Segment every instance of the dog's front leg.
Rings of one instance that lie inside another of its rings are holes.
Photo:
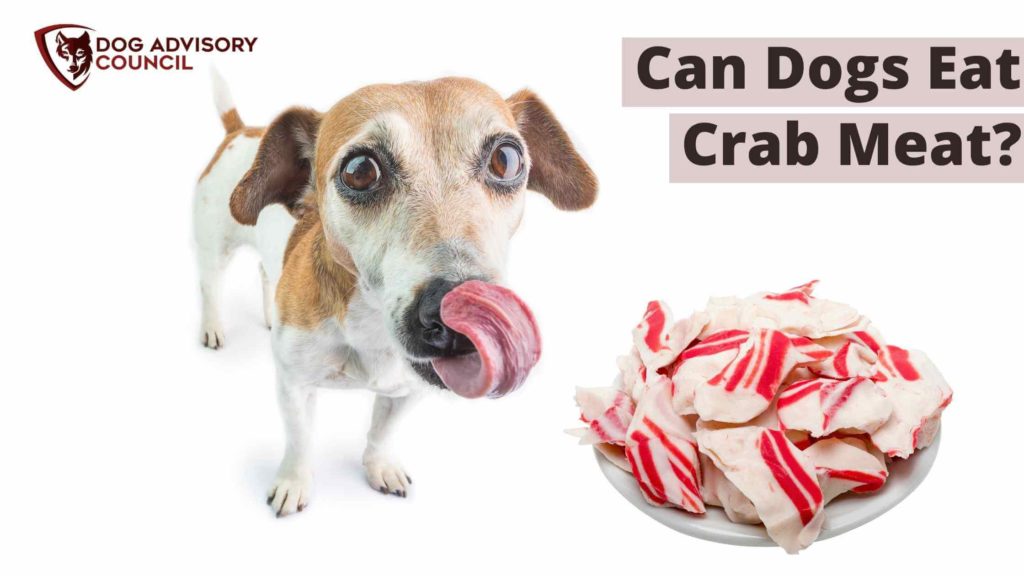
[[[275,480],[269,491],[267,502],[279,517],[302,511],[308,503],[312,486],[312,474],[310,458],[310,451],[316,393],[315,387],[309,384],[292,382],[286,376],[278,375],[278,397],[286,434],[286,450]]]
[[[412,483],[411,479],[400,464],[395,461],[389,451],[391,438],[398,421],[411,404],[415,402],[416,396],[412,394],[398,397],[391,397],[378,394],[374,402],[371,426],[367,436],[367,445],[362,458],[368,482],[375,489],[383,493],[388,493],[402,497],[406,496]]]

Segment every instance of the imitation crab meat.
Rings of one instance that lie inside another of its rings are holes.
[[[900,377],[891,377],[877,384],[893,406],[892,417],[870,435],[872,443],[889,457],[907,458],[917,450],[930,446],[938,432],[941,413],[952,400],[952,390],[934,365],[922,351],[909,351],[904,357],[902,353],[896,354]]]
[[[887,466],[881,453],[858,438],[830,438],[819,441],[808,447],[803,452],[814,466],[823,494],[825,503],[846,492],[865,493],[876,491],[882,488],[888,476]]]
[[[702,515],[708,506],[721,507],[732,522],[764,525],[770,537],[792,554],[814,542],[827,516],[826,504],[846,493],[867,494],[884,489],[892,459],[906,458],[934,442],[942,413],[952,399],[952,390],[925,354],[887,344],[876,326],[850,306],[814,297],[814,281],[780,293],[762,292],[746,298],[711,298],[706,309],[676,321],[665,302],[652,301],[633,331],[633,347],[618,360],[619,371],[610,387],[577,389],[577,401],[585,427],[571,431],[585,444],[592,444],[613,463],[632,474],[648,503]]]
[[[637,406],[626,440],[626,455],[645,498],[652,504],[660,506],[674,506],[690,512],[703,513],[705,508],[700,489],[701,479],[697,447],[693,434],[694,430],[688,421],[675,414],[671,408],[671,380],[658,374],[653,380]]]
[[[709,457],[715,465],[751,502],[772,539],[789,552],[796,552],[810,544],[817,536],[824,521],[824,499],[813,465],[806,456],[789,441],[781,431],[754,426],[711,430],[700,430],[696,434],[701,453]]]
[[[802,346],[795,345],[785,333],[770,329],[758,329],[749,333],[747,340],[741,345],[732,361],[720,372],[696,386],[694,406],[701,419],[724,422],[741,423],[756,417],[768,407],[786,376],[797,366],[815,361],[819,352],[829,353],[809,342]]]
[[[867,377],[856,377],[842,380],[823,378],[799,381],[785,388],[778,396],[776,407],[779,420],[785,429],[795,429],[807,431],[814,437],[822,437],[842,429],[852,429],[868,433],[874,432],[890,419],[892,411],[892,404],[878,385]]]

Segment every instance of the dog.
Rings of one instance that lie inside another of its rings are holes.
[[[286,110],[264,129],[245,126],[222,79],[214,70],[214,95],[226,136],[196,184],[194,218],[202,302],[201,343],[214,350],[225,344],[219,315],[221,275],[230,255],[238,246],[251,245],[260,253],[265,319],[270,332],[277,373],[277,393],[286,432],[285,453],[266,500],[279,518],[305,509],[311,490],[310,443],[313,407],[318,388],[364,388],[376,393],[363,461],[368,484],[379,491],[405,497],[412,480],[387,448],[397,421],[414,397],[430,387],[447,387],[434,366],[443,359],[473,352],[473,345],[443,322],[439,310],[446,295],[468,280],[502,283],[509,241],[521,222],[527,188],[545,196],[560,210],[581,210],[596,201],[597,179],[549,108],[529,89],[504,98],[482,83],[462,78],[361,87],[324,112],[298,107]]]
[[[67,37],[62,32],[58,32],[56,39],[57,43],[57,54],[63,59],[69,62],[67,72],[72,74],[72,79],[76,80],[91,69],[93,58],[90,35],[86,30],[78,37]]]

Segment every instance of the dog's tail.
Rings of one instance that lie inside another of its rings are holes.
[[[229,133],[241,130],[245,126],[238,112],[227,84],[216,68],[211,66],[211,77],[213,86],[214,98],[215,104],[222,123],[226,132]]]

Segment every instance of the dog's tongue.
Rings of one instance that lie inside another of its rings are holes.
[[[531,311],[513,292],[503,287],[475,280],[458,285],[443,297],[440,312],[442,321],[449,328],[466,336],[476,348],[476,353],[461,356],[432,359],[433,368],[447,387],[460,396],[474,398],[486,396],[497,398],[518,388],[539,359],[541,351],[540,335]]]

